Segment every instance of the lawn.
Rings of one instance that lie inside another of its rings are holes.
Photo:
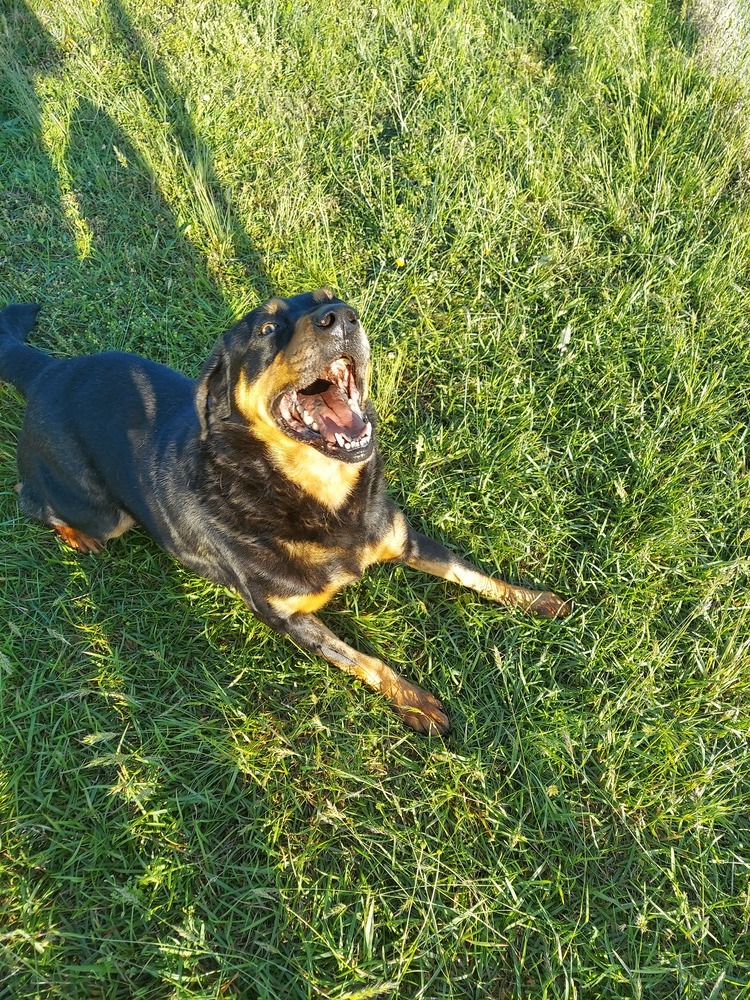
[[[103,557],[79,556],[17,510],[14,449],[23,405],[7,385],[0,395],[0,996],[15,998],[278,998],[707,999],[745,997],[750,989],[750,475],[750,133],[743,89],[705,60],[685,9],[664,0],[372,0],[5,0],[0,17],[0,300],[43,303],[34,342],[60,355],[114,348],[132,349],[195,375],[217,336],[261,298],[329,285],[360,309],[374,347],[374,391],[391,492],[415,524],[503,577],[577,598],[573,616],[549,623],[503,610],[466,591],[402,568],[382,567],[338,596],[322,616],[337,633],[445,699],[454,725],[445,740],[413,735],[375,694],[258,624],[237,597],[186,573],[138,530],[111,543]]]

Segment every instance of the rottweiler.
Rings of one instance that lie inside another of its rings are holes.
[[[381,660],[353,649],[329,630],[315,614],[345,585],[360,578],[370,564],[396,561],[473,589],[489,599],[548,617],[567,615],[570,604],[554,594],[518,587],[488,576],[434,540],[414,530],[386,492],[382,459],[376,444],[376,415],[369,395],[370,347],[356,310],[326,289],[265,301],[219,339],[196,380],[137,355],[115,351],[63,359],[54,358],[24,343],[40,308],[37,304],[10,305],[0,312],[0,378],[16,386],[28,404],[18,441],[19,497],[22,511],[52,527],[64,543],[80,552],[93,553],[137,523],[188,569],[237,592],[259,619],[358,679],[388,699],[405,724],[418,732],[444,734],[450,725],[442,702],[395,672]]]

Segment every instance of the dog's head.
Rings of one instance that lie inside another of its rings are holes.
[[[365,463],[373,454],[373,411],[368,404],[369,344],[355,309],[325,289],[288,298],[273,298],[257,307],[219,341],[207,361],[196,386],[196,401],[203,439],[227,422],[245,427],[247,432],[289,463],[300,450],[312,449],[332,460],[345,463]]]

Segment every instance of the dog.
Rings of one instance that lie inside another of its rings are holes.
[[[336,593],[377,562],[399,562],[472,589],[494,601],[552,618],[569,613],[570,603],[552,593],[529,590],[486,575],[436,541],[414,530],[387,494],[375,431],[376,417],[369,393],[370,347],[356,310],[325,288],[261,303],[218,340],[196,381],[144,357],[115,351],[58,360],[24,343],[40,308],[37,304],[10,305],[0,312],[0,379],[18,388],[27,403],[17,451],[20,509],[51,527],[69,547],[84,553],[97,553],[136,523],[189,570],[235,591],[260,620],[384,695],[406,725],[421,733],[445,734],[450,726],[442,701],[399,675],[378,658],[363,654],[339,639],[315,615]]]

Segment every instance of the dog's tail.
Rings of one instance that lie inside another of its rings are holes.
[[[9,382],[25,394],[27,387],[52,361],[50,357],[40,351],[25,344],[24,341],[34,325],[40,306],[34,303],[10,305],[0,311],[0,381]]]

